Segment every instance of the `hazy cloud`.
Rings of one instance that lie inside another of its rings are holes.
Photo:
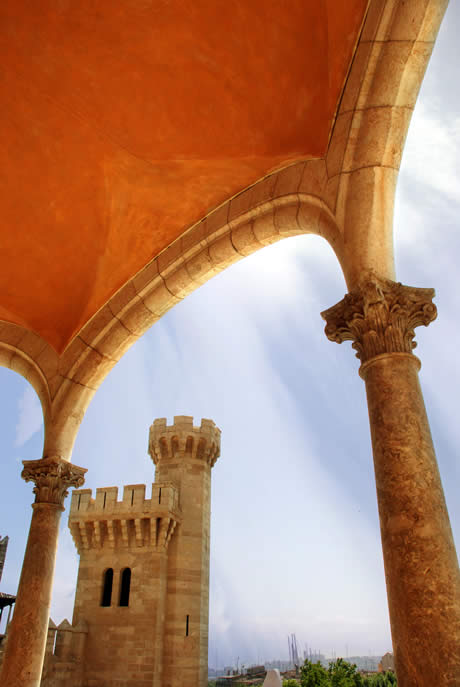
[[[453,113],[443,113],[439,110],[424,103],[419,103],[413,118],[404,154],[404,170],[417,184],[433,191],[456,202],[458,198],[460,173],[460,161],[458,155],[458,150],[460,146],[460,118]]]

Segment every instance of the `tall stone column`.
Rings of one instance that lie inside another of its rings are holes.
[[[63,503],[70,487],[77,487],[83,485],[85,469],[75,466],[61,458],[52,456],[33,461],[23,461],[24,467],[22,476],[26,481],[34,481],[35,502],[32,506],[33,512],[18,590],[14,616],[9,629],[7,643],[0,678],[0,684],[6,687],[39,687],[47,637],[51,594],[54,572],[60,517],[63,510]]]
[[[418,375],[420,361],[412,354],[416,326],[429,324],[436,316],[436,309],[432,302],[435,290],[415,288],[373,277],[322,314],[327,323],[325,331],[329,339],[338,343],[351,340],[361,362],[360,374],[366,385],[388,599],[396,669],[399,687],[453,687],[460,684],[460,573],[448,515]]]

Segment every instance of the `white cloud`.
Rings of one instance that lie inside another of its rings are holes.
[[[402,170],[409,175],[416,183],[421,184],[457,202],[460,176],[460,165],[458,153],[460,148],[460,117],[441,112],[438,108],[419,101],[414,114],[405,148]]]
[[[39,431],[43,424],[43,417],[40,402],[33,388],[28,385],[18,403],[18,409],[19,413],[16,426],[15,447],[22,447],[35,433]]]

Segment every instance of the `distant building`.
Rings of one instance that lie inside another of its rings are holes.
[[[346,659],[349,663],[357,665],[357,669],[372,672],[377,672],[379,663],[380,656],[373,656],[367,655],[365,656],[351,656]]]
[[[326,658],[324,654],[319,651],[314,651],[310,650],[308,651],[304,651],[304,660],[308,660],[312,663],[319,663],[325,667],[327,667],[330,660]]]
[[[393,653],[387,652],[382,658],[378,666],[378,672],[385,672],[389,670],[394,672],[395,670],[394,656]]]
[[[6,535],[4,538],[0,537],[0,581],[1,581],[4,565],[9,538]]]
[[[16,596],[0,592],[0,624],[2,620],[4,610],[8,607],[8,614],[5,629],[6,630],[10,621],[12,610],[16,600]],[[0,579],[1,581],[5,561],[9,538],[7,536],[3,537],[0,537]],[[0,634],[0,665],[4,649],[4,634]]]
[[[270,669],[277,669],[281,671],[279,672],[284,672],[289,670],[292,669],[292,665],[290,661],[284,660],[274,660],[266,662],[265,663],[265,667],[267,670]]]

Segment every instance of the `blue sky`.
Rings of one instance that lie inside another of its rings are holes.
[[[212,418],[222,430],[222,454],[213,471],[209,665],[254,662],[287,656],[286,634],[295,632],[301,645],[345,655],[386,652],[391,645],[364,385],[350,344],[334,345],[325,338],[320,312],[340,300],[347,288],[330,247],[320,238],[308,236],[288,239],[248,257],[206,284],[173,309],[131,349],[103,383],[88,410],[75,445],[73,462],[88,468],[87,488],[153,481],[153,465],[147,454],[148,429],[154,418],[185,414]],[[439,316],[429,328],[417,328],[418,353],[422,361],[421,378],[457,547],[460,543],[460,505],[458,499],[460,426],[457,416],[460,370],[456,356],[460,327],[457,314],[460,196],[460,97],[457,84],[460,8],[450,3],[410,128],[399,181],[395,214],[395,242],[398,279],[409,285],[436,288]],[[0,368],[0,430],[3,456],[0,513],[0,533],[11,537],[0,590],[15,593],[31,514],[32,486],[20,480],[21,460],[41,457],[43,436],[40,406],[32,388],[14,372]],[[78,560],[63,514],[52,609],[53,620],[71,619]]]

